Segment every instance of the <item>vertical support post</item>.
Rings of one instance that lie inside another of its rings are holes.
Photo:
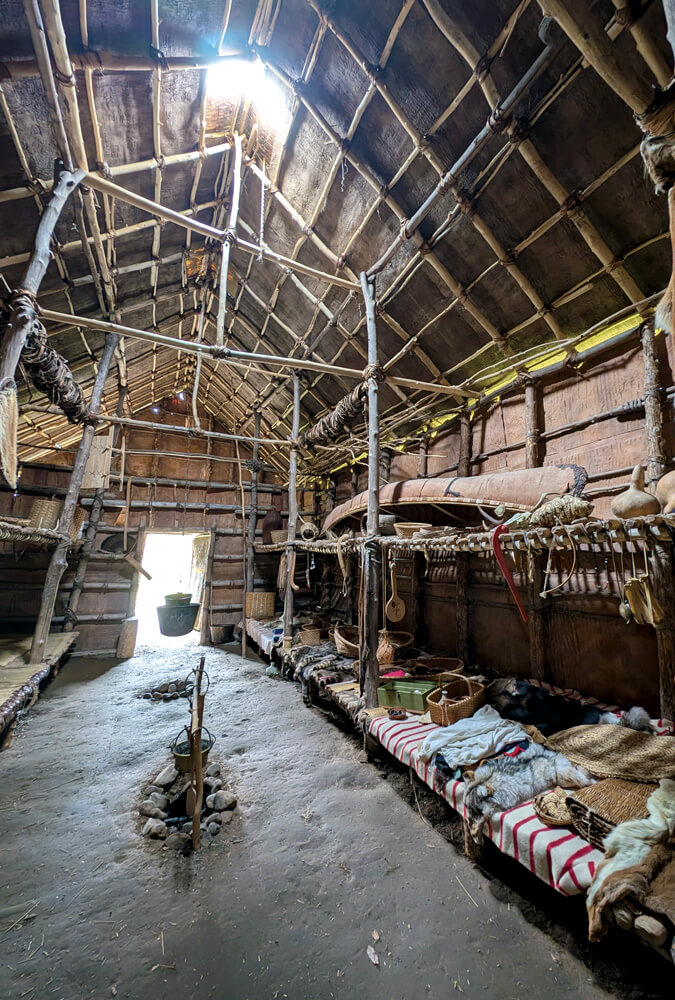
[[[528,549],[527,557],[528,577],[528,620],[531,677],[543,681],[546,677],[545,629],[544,600],[540,595],[543,587],[544,578],[543,555]],[[540,394],[540,382],[529,379],[525,385],[526,451],[526,468],[538,467],[540,460],[540,436],[541,432],[539,422]]]
[[[205,570],[200,627],[200,645],[207,645],[210,641],[210,628],[212,620],[211,608],[213,601],[213,575],[216,538],[216,518],[212,522]]]
[[[236,228],[239,210],[242,168],[242,137],[236,132],[234,136],[235,150],[235,157],[232,182],[232,192],[227,230],[221,251],[221,264],[218,291],[218,302],[216,332],[216,344],[224,345],[224,330],[227,302],[227,282],[231,245],[236,242]],[[262,233],[260,239],[262,243]]]
[[[95,492],[89,516],[87,529],[80,553],[74,578],[73,585],[67,607],[62,632],[70,632],[74,630],[77,619],[77,611],[82,593],[92,550],[102,512],[105,488],[98,488]],[[126,387],[119,385],[116,413],[120,418],[123,414],[127,391]],[[114,428],[111,443],[114,448],[119,436],[120,426]]]
[[[417,478],[426,478],[428,469],[428,458],[429,438],[427,434],[424,434],[420,440],[418,458]]]
[[[248,591],[252,592],[254,588],[255,562],[255,537],[258,515],[257,505],[258,501],[259,471],[259,441],[261,425],[261,415],[259,409],[254,409],[254,438],[252,464],[249,517],[248,525],[247,570],[246,578]]]
[[[284,634],[283,645],[286,650],[291,649],[293,637],[295,543],[297,527],[298,508],[297,499],[297,442],[299,434],[300,420],[300,379],[298,371],[293,372],[293,407],[292,430],[292,445],[289,458],[289,486],[288,501],[289,505],[288,534],[286,548],[287,574],[284,607]]]
[[[469,581],[470,553],[461,553],[457,552],[456,558],[455,596],[456,608],[456,646],[457,656],[468,664],[470,655],[468,609],[468,591]],[[469,411],[465,408],[460,415],[460,432],[459,451],[457,471],[458,477],[465,477],[470,475],[471,467],[471,423]]]
[[[368,394],[368,496],[364,568],[365,578],[365,602],[361,609],[362,621],[365,617],[365,627],[361,631],[365,638],[364,646],[361,651],[361,683],[367,708],[377,706],[377,690],[379,683],[379,664],[377,658],[378,634],[381,617],[380,606],[381,552],[379,540],[379,471],[380,465],[379,442],[378,383],[378,352],[375,301],[375,280],[362,271],[359,277],[364,298],[367,330],[368,362],[367,376]]]
[[[380,475],[381,481],[385,484],[390,481],[391,470],[392,452],[387,447],[381,449],[380,468]]]
[[[68,488],[63,504],[59,524],[59,531],[66,536],[53,550],[47,571],[34,635],[31,647],[30,664],[42,662],[60,582],[67,563],[67,553],[70,543],[68,536],[71,528],[79,496],[81,486],[95,430],[95,423],[87,423],[84,428],[74,463]],[[99,412],[105,382],[119,339],[118,334],[106,334],[104,350],[101,356],[93,387],[89,405],[91,412],[95,414]]]
[[[331,475],[328,480],[327,487],[325,494],[325,503],[324,512],[326,515],[334,509],[335,505],[337,490],[337,484],[336,479]]]
[[[659,681],[660,716],[667,719],[675,719],[675,588],[673,580],[673,560],[672,543],[657,542],[650,546],[650,577],[656,596],[664,611],[664,620],[655,626],[656,631]],[[653,325],[647,322],[643,327],[641,340],[643,348],[645,416],[647,443],[647,483],[652,487],[666,470],[667,465],[665,457],[663,438],[663,416],[661,404],[659,367]]]

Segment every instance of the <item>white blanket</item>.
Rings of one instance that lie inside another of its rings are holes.
[[[503,719],[495,709],[490,706],[484,706],[470,718],[461,720],[449,726],[440,728],[430,733],[419,748],[420,760],[427,761],[438,752],[442,754],[450,768],[468,766],[494,754],[506,745],[528,739],[528,735],[520,724],[509,720]]]

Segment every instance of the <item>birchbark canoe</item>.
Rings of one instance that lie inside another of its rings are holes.
[[[551,497],[569,493],[580,494],[586,484],[587,472],[581,467],[572,464],[491,473],[469,477],[411,479],[386,484],[379,489],[379,504],[381,513],[395,513],[403,520],[428,522],[434,524],[455,524],[459,521],[470,524],[480,520],[478,505],[489,511],[501,505],[510,513],[530,510],[545,494]],[[358,527],[363,514],[367,509],[367,490],[334,508],[327,516],[323,525],[323,531],[339,526]]]

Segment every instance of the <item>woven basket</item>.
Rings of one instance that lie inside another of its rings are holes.
[[[72,543],[76,543],[80,536],[82,528],[86,518],[86,510],[80,506],[76,506],[70,531],[70,538]]]
[[[47,498],[38,498],[33,501],[29,517],[29,524],[33,527],[43,528],[52,530],[56,528],[60,516],[62,504],[60,500],[56,500]]]
[[[357,627],[344,624],[340,624],[335,627],[334,634],[334,640],[338,653],[343,656],[354,659],[358,659],[359,655],[359,631]]]
[[[271,530],[270,535],[272,544],[278,544],[286,542],[288,538],[288,532],[285,530]]]
[[[378,633],[379,639],[376,655],[379,664],[388,664],[393,663],[398,655],[413,644],[413,634],[403,631],[392,631],[387,629],[383,629]]]
[[[485,687],[476,681],[472,681],[460,674],[447,674],[450,682],[442,681],[441,685],[427,695],[426,704],[433,722],[441,726],[447,726],[462,719],[471,717],[485,702]],[[447,701],[443,704],[439,704],[445,693],[452,701]]]
[[[432,527],[431,523],[421,522],[397,522],[394,526],[396,535],[401,538],[407,539],[412,537],[423,529],[428,529]]]
[[[314,646],[320,645],[321,641],[321,630],[317,628],[302,628],[299,634],[300,640],[303,645]]]
[[[416,677],[423,675],[437,676],[439,674],[446,673],[463,674],[465,667],[464,662],[460,659],[452,657],[434,656],[427,657],[418,657],[408,660],[403,661],[398,664],[399,668]]]
[[[533,798],[533,807],[539,819],[548,826],[555,827],[567,827],[571,825],[572,819],[566,800],[568,794],[567,790],[557,787],[555,789],[541,793]]]
[[[631,819],[642,819],[648,815],[646,802],[657,786],[653,784],[641,783],[611,778],[568,793],[566,801],[574,828],[583,837],[599,849],[603,849],[603,841],[618,824]]]
[[[276,594],[274,591],[270,592],[256,591],[258,592],[247,592],[246,597],[246,617],[258,620],[273,618],[275,611],[275,600]]]

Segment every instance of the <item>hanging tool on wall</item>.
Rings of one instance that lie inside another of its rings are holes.
[[[494,530],[491,535],[491,543],[496,560],[515,602],[523,622],[528,623],[528,615],[523,605],[517,590],[513,576],[508,566],[503,552],[501,548],[500,536],[509,530],[505,524],[500,524]]]

